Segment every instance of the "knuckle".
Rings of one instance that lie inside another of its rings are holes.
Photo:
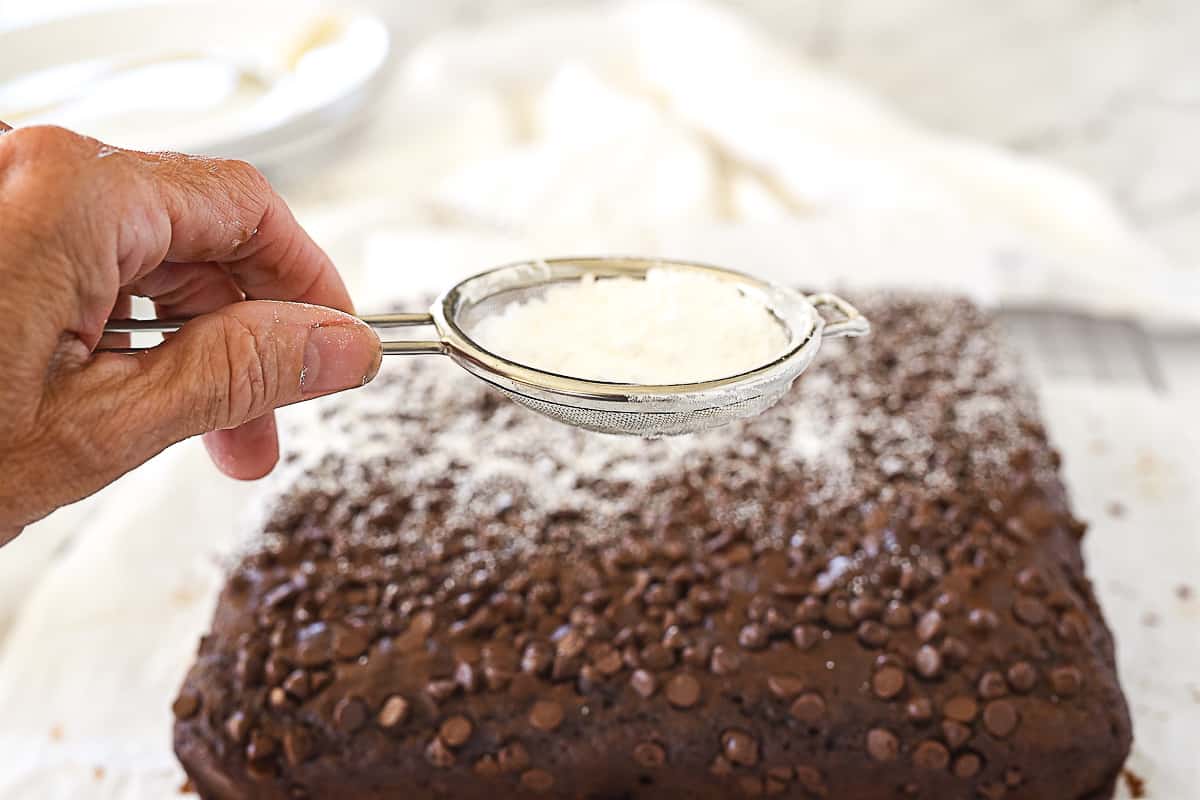
[[[212,388],[212,395],[207,406],[207,428],[214,429],[232,427],[262,414],[275,405],[277,382],[273,380],[276,360],[274,349],[254,328],[230,314],[221,317],[222,357],[210,359],[210,367],[214,370],[208,385]]]
[[[60,127],[46,125],[18,128],[6,134],[0,141],[0,152],[18,161],[43,162],[53,158],[74,155],[81,151],[86,138]]]

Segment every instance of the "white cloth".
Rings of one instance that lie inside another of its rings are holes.
[[[1172,274],[1087,182],[1049,167],[917,129],[854,88],[792,59],[732,16],[689,2],[653,2],[541,17],[484,30],[446,34],[411,55],[381,106],[376,124],[336,163],[307,162],[278,177],[298,211],[342,266],[362,309],[401,290],[440,289],[459,276],[520,257],[623,251],[702,259],[811,286],[877,284],[960,289],[993,303],[1065,305],[1178,325],[1200,325],[1196,298],[1170,284]],[[218,558],[236,545],[239,521],[256,490],[217,478],[196,442],[188,442],[134,473],[101,497],[32,528],[16,546],[0,550],[0,600],[16,618],[0,652],[0,797],[151,799],[173,795],[183,778],[170,750],[170,702],[208,619],[221,579]],[[1200,785],[1194,760],[1183,748],[1199,734],[1195,624],[1200,605],[1172,593],[1180,583],[1200,589],[1200,559],[1194,535],[1200,504],[1194,460],[1200,441],[1183,411],[1197,398],[1162,398],[1134,391],[1096,394],[1090,386],[1056,384],[1043,391],[1051,431],[1067,454],[1066,473],[1081,515],[1096,522],[1087,542],[1089,566],[1117,635],[1123,679],[1133,705],[1139,744],[1131,765],[1149,780],[1150,797],[1178,800]],[[1157,626],[1142,625],[1141,608],[1157,608]],[[1115,499],[1128,509],[1120,520],[1105,511]],[[69,540],[70,549],[52,559],[57,543]]]

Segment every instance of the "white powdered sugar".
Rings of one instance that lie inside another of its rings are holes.
[[[697,382],[734,376],[769,363],[788,349],[788,332],[762,304],[746,296],[733,284],[699,273],[667,268],[650,269],[644,279],[585,276],[578,281],[556,285],[537,297],[509,304],[502,312],[481,319],[470,333],[484,347],[515,362],[551,372],[585,379],[655,385]]]

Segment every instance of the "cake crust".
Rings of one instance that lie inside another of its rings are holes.
[[[582,434],[518,408],[447,365],[417,360],[387,371],[372,385],[316,412],[288,463],[258,543],[233,570],[175,705],[175,749],[195,787],[205,798],[726,798],[1108,798],[1130,747],[1130,720],[1116,676],[1111,638],[1085,574],[1078,544],[1085,528],[1073,518],[1037,411],[987,317],[964,300],[873,296],[859,300],[876,333],[850,346],[832,342],[781,405],[759,418],[684,440],[646,442]]]

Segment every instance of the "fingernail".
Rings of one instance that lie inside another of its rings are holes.
[[[300,379],[301,393],[306,396],[329,393],[360,386],[374,378],[380,367],[382,355],[378,338],[370,328],[362,324],[346,323],[318,324],[311,328],[306,344]]]

